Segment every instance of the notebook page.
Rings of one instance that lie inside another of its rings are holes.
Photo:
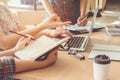
[[[71,25],[65,28],[68,30],[76,31],[80,31],[84,30],[89,31],[90,29],[90,27],[91,23],[87,23],[86,26],[78,26],[77,24]]]
[[[40,57],[42,55],[43,55],[45,49],[50,47],[52,45],[56,43],[55,41],[48,37],[44,36],[41,37],[32,43],[27,46],[23,49],[15,53],[16,56],[21,59],[25,60],[32,59],[38,52]]]

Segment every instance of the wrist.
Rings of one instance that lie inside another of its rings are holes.
[[[16,48],[12,48],[11,47],[10,52],[14,53],[18,51]]]
[[[88,13],[85,12],[81,13],[81,16],[86,16],[87,14]]]
[[[81,17],[85,17],[86,15],[87,14],[83,14],[82,16],[81,14]]]
[[[44,24],[44,22],[41,23],[36,26],[37,27],[40,29],[44,29],[48,28],[47,25]]]

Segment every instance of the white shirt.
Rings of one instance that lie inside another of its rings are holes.
[[[9,30],[18,31],[20,30],[18,26],[17,25],[18,21],[17,17],[14,16],[14,14],[12,14],[10,10],[4,5],[0,3],[0,32],[2,32],[7,35],[8,34],[10,33]]]

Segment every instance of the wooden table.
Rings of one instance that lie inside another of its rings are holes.
[[[95,32],[91,34],[91,38],[87,47],[87,50],[85,52],[81,52],[86,56],[86,59],[84,61],[80,61],[79,59],[72,55],[68,55],[67,51],[59,51],[59,54],[57,62],[53,65],[42,69],[30,71],[29,72],[25,72],[16,74],[15,75],[14,77],[19,78],[23,80],[93,80],[93,64],[92,59],[88,59],[88,56],[91,49],[94,44],[99,43],[105,44],[120,45],[120,37],[112,37],[108,36],[104,30],[103,30],[99,32]],[[110,65],[110,71],[109,80],[120,80],[120,63],[118,62],[112,61]],[[32,67],[32,64],[31,65]]]

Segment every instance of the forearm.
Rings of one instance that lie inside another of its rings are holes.
[[[16,72],[30,71],[31,70],[43,68],[55,63],[57,59],[57,52],[59,49],[59,47],[57,47],[51,50],[49,55],[48,56],[46,60],[41,61],[29,60],[25,60],[15,59]],[[32,64],[32,65],[31,66],[31,64]]]
[[[14,56],[15,50],[14,49],[11,49],[7,50],[0,52],[0,57],[5,56]]]
[[[21,39],[21,36],[13,33],[12,34],[6,35],[2,35],[0,38],[0,48],[4,49],[4,50],[12,48],[14,45],[15,47],[15,45],[17,42],[20,37]],[[40,25],[36,27],[31,29],[26,29],[19,32],[19,33],[24,34],[24,35],[29,34],[33,36],[34,36],[38,33],[46,28],[46,26]],[[37,38],[37,37],[36,36],[36,38]]]
[[[80,10],[81,16],[85,16],[86,14],[87,2],[87,0],[80,0]]]
[[[36,37],[36,35],[45,29],[48,28],[48,25],[45,25],[41,23],[42,24],[39,24],[33,28],[27,29],[20,31],[20,33],[25,35],[28,34],[32,35],[36,40],[37,38],[41,36]],[[41,33],[41,35],[42,35],[42,34]]]
[[[53,11],[51,4],[47,1],[49,0],[41,0],[43,5],[45,9],[49,15],[56,14],[54,10]]]
[[[28,71],[32,70],[39,69],[46,67],[54,63],[55,63],[55,61],[51,62],[47,61],[49,60],[41,61],[27,60],[23,60],[15,59],[15,62],[16,66],[15,64],[16,68],[16,73],[21,72]],[[32,64],[32,65],[31,66],[31,64]]]
[[[57,51],[59,50],[59,46],[51,50],[46,60],[41,61],[29,60],[21,60],[16,58],[15,60],[16,72],[20,72],[32,70],[37,69],[43,68],[55,63],[57,59]],[[32,65],[31,66],[31,64],[32,64]]]

